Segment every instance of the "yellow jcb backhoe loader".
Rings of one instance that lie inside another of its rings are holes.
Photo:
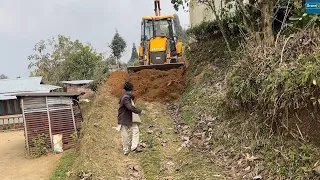
[[[155,16],[146,16],[142,18],[141,27],[141,40],[139,48],[139,64],[132,66],[126,68],[130,72],[134,72],[139,71],[145,69],[151,69],[166,70],[179,68],[184,67],[184,63],[181,62],[182,56],[182,41],[177,39],[175,32],[174,26],[173,15],[161,15],[160,0],[154,0],[155,12]]]

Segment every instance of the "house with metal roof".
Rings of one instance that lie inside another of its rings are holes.
[[[18,129],[23,128],[23,120],[20,100],[16,96],[15,94],[24,93],[48,93],[60,88],[62,87],[50,85],[43,84],[42,77],[30,77],[28,78],[6,79],[0,79],[0,130],[14,129]]]
[[[61,81],[60,84],[62,84],[65,89],[66,92],[71,93],[85,93],[79,97],[81,98],[87,98],[95,93],[90,89],[85,86],[94,81],[92,80],[75,80],[73,81]]]

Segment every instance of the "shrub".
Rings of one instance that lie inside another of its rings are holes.
[[[275,47],[259,46],[255,44],[248,45],[247,49],[244,50],[244,58],[236,64],[235,68],[228,76],[228,97],[236,101],[232,105],[242,105],[242,107],[254,106],[257,109],[261,109],[267,117],[272,117],[280,115],[284,110],[289,109],[294,110],[303,108],[311,103],[315,104],[320,103],[319,89],[320,87],[320,52],[317,47],[320,43],[320,39],[317,35],[320,31],[319,29],[311,29],[306,31],[296,34],[290,38],[281,38]]]
[[[39,157],[43,155],[46,155],[49,151],[48,147],[46,145],[46,140],[48,136],[45,134],[38,134],[38,136],[32,139],[32,141],[34,144],[34,148],[32,149],[32,153],[31,155],[35,157]]]

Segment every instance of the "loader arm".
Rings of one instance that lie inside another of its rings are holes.
[[[160,0],[154,0],[154,6],[155,6],[154,10],[155,12],[155,16],[160,16],[161,15]]]

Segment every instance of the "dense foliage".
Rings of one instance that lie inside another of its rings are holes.
[[[63,80],[72,80],[89,79],[93,79],[98,76],[107,72],[108,67],[106,62],[102,60],[103,58],[102,54],[97,52],[92,48],[90,44],[84,45],[78,40],[73,41],[70,38],[59,35],[57,40],[53,38],[46,41],[42,40],[35,45],[34,49],[35,53],[29,56],[28,59],[32,62],[29,64],[29,68],[31,71],[31,76],[42,76],[44,81],[47,83],[55,84]]]
[[[116,31],[116,32],[109,47],[111,50],[112,58],[113,56],[116,60],[118,65],[120,65],[120,59],[122,56],[123,52],[125,52],[125,50],[127,46],[127,45],[126,41],[122,38],[117,30]]]
[[[5,74],[1,74],[0,77],[0,79],[8,79],[8,78]]]
[[[319,104],[320,100],[319,91],[320,80],[319,76],[320,72],[320,53],[318,49],[320,42],[320,38],[318,37],[319,29],[309,29],[309,30],[296,34],[290,38],[281,38],[275,47],[258,46],[254,44],[249,45],[244,54],[243,60],[239,61],[231,74],[229,78],[230,96],[249,106],[249,104],[260,107],[269,115],[278,115],[277,112],[282,112],[286,109],[297,109],[307,107],[310,103]]]
[[[138,61],[138,54],[137,49],[135,43],[133,43],[132,51],[130,59],[128,62],[129,65],[133,65],[137,63]]]

